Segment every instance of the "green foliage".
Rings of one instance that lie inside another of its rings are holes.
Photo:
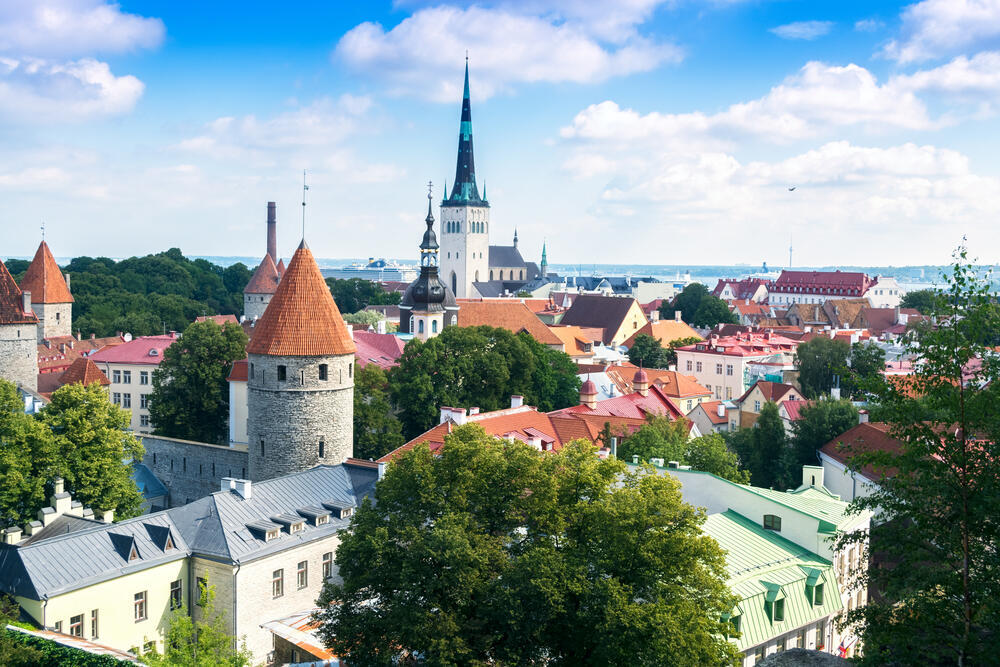
[[[789,457],[787,435],[776,404],[769,401],[763,406],[753,427],[743,428],[729,435],[728,444],[738,455],[741,463],[750,473],[751,483],[756,486],[782,488],[788,484],[791,476],[787,464]]]
[[[835,400],[826,398],[800,409],[801,419],[792,423],[792,448],[788,468],[792,472],[799,470],[802,465],[818,465],[817,450],[825,444],[858,424],[858,412],[848,399]]]
[[[377,311],[371,311],[361,310],[354,313],[349,313],[343,316],[345,322],[352,325],[366,327],[375,325],[385,317]]]
[[[436,458],[422,445],[396,459],[376,489],[376,503],[366,501],[353,518],[335,557],[343,584],[327,584],[319,600],[320,634],[329,647],[353,665],[390,665],[401,655],[418,656],[421,663],[445,665],[584,664],[692,665],[729,663],[736,657],[735,647],[724,639],[721,618],[736,601],[727,590],[723,554],[715,542],[701,533],[704,513],[682,502],[677,481],[642,468],[630,473],[619,460],[599,460],[592,445],[576,442],[555,453],[543,453],[521,443],[502,443],[472,424],[455,429]]]
[[[632,347],[628,351],[628,357],[630,362],[638,366],[649,368],[665,368],[666,353],[659,341],[659,340],[648,334],[640,334],[635,337]]]
[[[900,306],[903,308],[912,308],[917,310],[923,315],[929,315],[937,309],[939,301],[942,295],[938,290],[932,289],[923,289],[906,293],[902,298]]]
[[[195,620],[183,606],[173,611],[170,615],[164,641],[165,650],[162,655],[154,652],[144,654],[141,659],[151,667],[213,667],[220,665],[231,667],[246,667],[252,664],[252,654],[242,640],[237,648],[237,639],[228,633],[225,611],[215,609],[215,586],[199,589],[199,620]]]
[[[30,264],[30,260],[14,259],[8,259],[5,263],[8,269],[8,270],[17,281],[19,283]]]
[[[694,282],[686,285],[682,291],[676,295],[672,302],[663,302],[660,307],[661,319],[674,319],[674,313],[679,310],[683,321],[690,323],[694,321],[696,311],[704,298],[711,295],[707,287],[703,283]]]
[[[707,295],[700,303],[693,317],[693,325],[702,328],[713,328],[719,324],[735,324],[739,321],[737,315],[731,311],[727,303],[721,299],[711,295]]]
[[[993,640],[1000,632],[1000,557],[995,546],[1000,542],[1000,467],[1000,360],[990,344],[1000,330],[995,294],[967,261],[964,246],[956,252],[954,265],[946,277],[947,287],[931,311],[937,326],[922,328],[908,350],[916,355],[915,372],[904,385],[877,379],[867,388],[878,400],[882,417],[889,425],[889,434],[904,444],[899,452],[853,452],[849,463],[855,471],[871,465],[880,476],[872,495],[855,498],[853,508],[878,512],[885,521],[872,530],[871,550],[885,566],[858,569],[850,579],[850,588],[880,591],[867,604],[848,613],[848,622],[858,625],[865,648],[864,663],[873,664],[979,665],[996,663]],[[841,546],[860,539],[860,534],[843,535]]]
[[[150,418],[157,434],[178,438],[210,443],[224,443],[227,437],[229,401],[228,376],[234,361],[245,358],[247,337],[240,326],[230,323],[220,326],[212,320],[191,323],[179,339],[164,350],[163,359],[153,374],[153,388],[149,401]]]
[[[35,519],[38,510],[46,505],[46,483],[58,474],[60,467],[54,439],[50,430],[42,423],[23,412],[23,404],[15,385],[0,378],[0,523],[5,526],[20,524]]]
[[[80,384],[65,385],[52,394],[51,401],[40,413],[40,421],[50,429],[54,440],[58,472],[64,477],[67,491],[85,506],[100,510],[114,509],[116,518],[121,519],[137,516],[141,510],[142,497],[131,477],[130,461],[142,459],[143,449],[139,440],[127,430],[131,413],[110,403],[106,390],[96,383],[85,387]]]
[[[377,459],[404,444],[401,424],[394,414],[388,396],[388,379],[386,373],[378,366],[371,363],[363,367],[358,366],[355,374],[354,395],[354,440],[353,451],[355,457],[365,459]]]
[[[76,257],[64,268],[72,277],[74,327],[84,335],[109,336],[118,331],[127,331],[137,336],[159,334],[166,330],[182,330],[198,316],[209,314],[238,314],[242,312],[242,291],[251,276],[248,268],[240,263],[224,268],[201,259],[195,260],[186,259],[176,247],[166,252],[142,257],[134,257],[117,262],[107,258]]]
[[[844,384],[844,389],[847,394],[858,399],[863,397],[862,387],[866,386],[879,377],[885,369],[885,351],[872,341],[854,343],[851,347],[849,372]]]
[[[0,628],[0,663],[6,667],[132,667],[133,663],[105,655],[99,655],[62,645],[50,640],[10,630]]]
[[[367,305],[395,305],[399,303],[402,295],[398,292],[386,292],[380,283],[360,278],[343,279],[327,278],[326,282],[341,313],[354,313],[364,310]]]
[[[690,439],[687,420],[672,421],[665,417],[651,417],[645,425],[630,436],[626,437],[618,449],[618,457],[630,463],[636,455],[642,463],[649,462],[651,458],[662,458],[664,462],[675,461],[683,465],[688,465],[697,470],[708,472],[739,483],[749,483],[749,473],[739,469],[737,455],[729,450],[723,437],[715,433]]]
[[[525,402],[547,412],[577,404],[580,382],[577,376],[577,367],[565,353],[547,348],[526,333],[513,334],[503,328],[479,327],[446,327],[441,334],[424,342],[415,338],[407,344],[397,366],[389,371],[389,391],[393,404],[397,408],[406,439],[416,437],[437,423],[440,406],[480,407],[483,412],[509,407],[510,395],[524,395]]]
[[[851,350],[848,343],[821,335],[799,345],[796,350],[796,364],[799,371],[799,383],[806,398],[813,399],[828,393],[835,385],[838,379],[843,380],[848,374],[848,360]]]
[[[44,658],[40,651],[18,639],[26,636],[21,633],[7,630],[6,626],[16,621],[19,614],[19,606],[14,599],[6,595],[0,595],[0,665],[22,667],[33,667],[43,662]]]

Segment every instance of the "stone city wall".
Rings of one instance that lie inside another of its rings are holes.
[[[168,506],[173,507],[185,504],[219,490],[222,477],[247,478],[248,466],[246,447],[241,446],[231,447],[144,434],[141,438],[145,451],[143,461],[165,485],[169,493]]]

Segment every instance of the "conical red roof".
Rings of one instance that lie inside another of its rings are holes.
[[[60,380],[63,385],[75,383],[80,383],[86,386],[96,382],[103,386],[111,385],[110,381],[99,368],[94,361],[86,357],[78,357],[64,372]]]
[[[277,266],[277,270],[280,277],[283,275],[286,269],[283,259],[279,259]]]
[[[257,322],[247,349],[248,353],[281,356],[317,356],[354,354],[356,347],[311,252],[303,242],[293,256],[278,287],[264,313]]]
[[[270,255],[266,254],[245,288],[243,293],[258,294],[275,294],[280,280],[280,275]]]
[[[21,291],[31,291],[31,303],[72,303],[74,300],[66,283],[61,270],[57,264],[46,242],[42,241],[21,282]]]
[[[22,293],[9,271],[4,263],[0,260],[0,324],[33,324],[38,322],[37,317],[32,313],[25,313],[23,309]]]

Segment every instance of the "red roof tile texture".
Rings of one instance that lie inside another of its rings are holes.
[[[74,361],[62,375],[60,380],[62,385],[78,383],[88,386],[95,382],[103,386],[107,386],[111,384],[109,380],[91,358],[80,357]]]
[[[70,303],[74,301],[62,273],[53,256],[46,242],[42,241],[38,248],[34,257],[23,277],[20,286],[22,291],[31,291],[31,303]]]
[[[357,365],[361,368],[373,363],[386,370],[398,364],[398,360],[404,349],[406,341],[392,334],[382,334],[365,331],[354,331],[354,340],[357,350],[356,355]]]
[[[121,344],[103,348],[87,357],[95,362],[158,365],[163,360],[163,351],[178,340],[177,336],[173,334],[140,337]]]
[[[295,252],[276,291],[263,315],[258,320],[247,348],[247,353],[280,356],[321,356],[355,354],[356,348],[349,331],[309,249],[303,242]]]
[[[890,425],[879,422],[865,422],[857,425],[822,446],[819,451],[835,460],[846,465],[852,455],[864,452],[882,451],[894,454],[898,454],[902,451],[903,443],[889,434]],[[888,476],[894,474],[894,470],[890,469],[879,471],[870,466],[866,466],[859,471],[870,480],[877,481],[883,472]]]
[[[516,334],[523,330],[544,345],[563,346],[563,341],[557,336],[525,305],[517,301],[506,301],[502,300],[488,301],[459,300],[458,325],[463,327],[484,325],[496,328],[504,328]]]
[[[274,294],[278,287],[281,276],[279,271],[270,255],[266,254],[244,289],[244,293],[257,294]]]
[[[21,291],[4,263],[0,260],[0,324],[37,324],[37,318],[33,313],[24,311]]]

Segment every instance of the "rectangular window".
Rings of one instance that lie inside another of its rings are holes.
[[[56,632],[62,633],[62,621],[56,621],[54,627]]]
[[[687,360],[686,363],[686,370],[688,371],[692,371],[692,365],[693,365],[691,360]]]
[[[155,641],[148,641],[143,644],[143,654],[151,654],[156,652],[156,645]]]
[[[124,393],[122,396],[122,407],[131,409],[132,400],[131,402],[132,395],[129,393]]]
[[[763,520],[763,527],[768,530],[772,530],[780,532],[781,528],[781,517],[774,515],[764,515]]]
[[[119,392],[113,392],[112,395],[112,403],[116,405],[120,405],[121,403],[121,393]]]
[[[263,457],[265,456],[265,444],[263,439],[261,439],[260,444],[260,456]]]
[[[99,614],[97,609],[93,609],[91,613],[90,621],[91,625],[91,638],[95,639],[99,638]]]
[[[283,569],[279,569],[272,572],[272,597],[275,598],[283,597]]]
[[[72,616],[70,620],[69,634],[76,637],[83,637],[83,626],[84,614],[79,614],[81,615]]]
[[[306,588],[308,584],[308,561],[302,561],[298,563],[297,572],[297,585],[298,589]]]
[[[324,381],[328,380],[328,364],[319,364],[319,380]]]
[[[819,606],[823,605],[824,601],[824,586],[821,582],[814,587],[814,605]]]
[[[732,398],[732,388],[730,387],[726,387],[725,394],[725,399],[727,400],[731,400]]]
[[[277,365],[277,377],[278,381],[286,381],[287,370],[285,365]]]
[[[702,362],[698,361],[697,363],[696,361],[696,372],[702,372],[703,365]]]
[[[170,585],[170,609],[172,610],[180,608],[182,604],[182,584],[181,580],[175,580]]]
[[[333,559],[333,552],[325,552],[322,557],[322,572],[323,580],[325,581],[330,579],[332,575]]]
[[[147,620],[146,597],[146,591],[134,594],[134,618],[135,622]]]
[[[141,414],[140,417],[140,427],[149,427],[150,421],[149,415]]]
[[[124,370],[122,373],[122,382],[125,384],[131,384],[131,370]]]
[[[754,662],[755,664],[763,660],[765,656],[765,649],[763,646],[755,647],[754,654]]]
[[[149,371],[140,371],[139,376],[139,385],[149,385]]]
[[[784,599],[778,599],[780,600],[775,600],[773,608],[774,612],[774,621],[779,622],[784,620]]]
[[[732,376],[734,372],[734,368],[733,364],[727,364],[726,367],[726,375],[728,376]]]
[[[148,409],[148,400],[149,394],[140,394],[140,409]]]
[[[719,363],[720,364],[716,364],[716,374],[721,375],[722,375],[723,371],[723,364]]]
[[[760,412],[761,408],[761,404],[759,400],[755,400],[754,405],[754,411],[758,413]]]
[[[786,649],[786,639],[783,637],[777,640],[776,645],[776,653],[784,652]]]
[[[119,370],[113,370],[112,373],[112,382],[117,383],[121,383],[121,371]]]
[[[806,649],[806,629],[802,628],[798,633],[797,638],[797,643],[796,647]]]

